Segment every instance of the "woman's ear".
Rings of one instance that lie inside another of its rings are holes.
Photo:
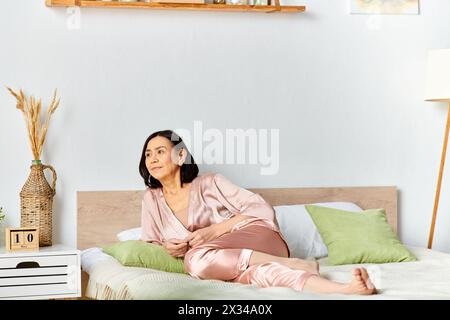
[[[182,166],[186,158],[186,153],[187,155],[185,148],[181,148],[178,154],[179,158],[178,163],[179,166]]]

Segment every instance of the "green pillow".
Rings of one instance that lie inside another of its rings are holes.
[[[172,257],[162,246],[138,240],[129,240],[127,241],[122,241],[103,248],[103,251],[118,260],[123,266],[150,268],[169,272],[180,273],[186,273],[184,270],[184,259]]]
[[[318,230],[328,250],[328,263],[332,265],[374,263],[405,262],[410,261],[417,261],[416,257],[402,244],[387,221],[386,215],[384,209],[372,209],[361,212],[353,212],[311,205],[305,205],[306,208]]]

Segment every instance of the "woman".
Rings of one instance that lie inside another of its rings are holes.
[[[142,203],[142,236],[141,240],[161,245],[174,257],[184,257],[184,265],[187,273],[198,279],[215,279],[257,285],[262,287],[277,286],[289,287],[299,291],[305,290],[321,293],[335,293],[368,295],[377,292],[364,268],[353,268],[353,278],[349,284],[333,282],[320,277],[317,262],[293,258],[289,258],[289,249],[280,232],[273,209],[261,196],[233,184],[220,174],[209,174],[198,176],[198,168],[192,156],[179,136],[171,130],[157,131],[148,137],[143,147],[139,169],[147,188]]]

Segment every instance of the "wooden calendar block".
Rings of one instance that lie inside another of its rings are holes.
[[[26,227],[24,228],[5,228],[6,246],[6,250],[9,251],[32,250],[39,250],[39,232],[37,228]]]

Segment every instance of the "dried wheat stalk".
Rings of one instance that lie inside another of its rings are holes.
[[[40,119],[40,115],[42,107],[42,100],[37,101],[33,96],[27,97],[21,89],[18,94],[10,88],[6,87],[11,94],[15,97],[17,101],[16,108],[22,112],[26,123],[28,136],[31,146],[33,155],[35,160],[40,160],[40,158],[48,129],[51,117],[59,105],[61,98],[57,99],[57,88],[54,92],[52,101],[46,111],[45,123],[41,127]]]

